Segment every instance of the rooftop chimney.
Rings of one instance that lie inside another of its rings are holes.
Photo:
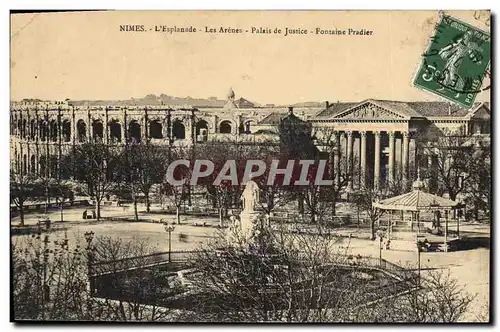
[[[449,102],[448,107],[448,116],[452,115],[451,114],[451,105]]]
[[[327,101],[325,102],[326,108],[329,108],[330,104],[329,101]]]
[[[288,107],[289,115],[293,115],[293,106],[290,106]]]

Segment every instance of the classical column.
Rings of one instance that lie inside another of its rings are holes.
[[[105,107],[105,114],[103,126],[103,135],[104,143],[107,145],[109,143],[110,139],[109,140],[110,135],[109,118],[109,107]]]
[[[408,176],[408,170],[409,150],[409,133],[407,132],[403,132],[402,156],[402,167],[403,185],[406,187]]]
[[[380,146],[380,132],[376,131],[375,133],[374,131],[375,141],[374,162],[374,188],[377,192],[380,187],[380,153],[381,155]]]
[[[361,137],[360,150],[360,161],[361,167],[360,165],[361,175],[361,185],[363,189],[366,185],[366,137],[367,133],[365,131],[361,131],[360,133]]]
[[[337,188],[340,184],[341,162],[340,164],[341,153],[340,134],[337,132],[335,132],[335,154],[334,158],[335,168],[335,182],[337,186]]]
[[[394,173],[395,153],[396,153],[395,148],[395,132],[388,132],[389,138],[389,158],[388,162],[389,172],[389,185],[391,185],[394,181]]]
[[[348,131],[346,132],[347,138],[347,164],[348,184],[348,189],[352,191],[353,183],[352,178],[353,148],[353,135],[352,131]]]
[[[125,144],[128,144],[128,131],[127,129],[128,125],[127,112],[127,108],[124,108],[123,111],[123,119],[121,129],[121,136],[122,142],[125,142]]]

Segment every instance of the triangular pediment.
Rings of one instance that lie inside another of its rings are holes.
[[[408,116],[397,111],[387,107],[383,107],[374,102],[370,101],[365,101],[333,116],[332,119],[352,119],[385,120],[397,120],[408,119]]]

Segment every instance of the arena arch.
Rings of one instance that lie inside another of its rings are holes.
[[[58,125],[56,120],[51,120],[50,123],[50,137],[53,142],[57,142],[58,138]]]
[[[94,120],[92,124],[92,128],[93,138],[95,140],[102,140],[103,138],[103,124],[101,120]]]
[[[68,120],[64,120],[62,124],[62,137],[64,142],[70,142],[71,140],[71,122]]]
[[[87,126],[85,122],[85,121],[80,119],[77,123],[77,134],[78,140],[79,142],[83,142],[86,140],[87,132]]]
[[[22,168],[23,174],[27,174],[27,155],[25,154],[23,155]]]
[[[122,130],[121,125],[118,120],[113,120],[109,123],[109,127],[110,137],[111,142],[121,142],[122,138],[122,134],[121,132]]]
[[[160,139],[163,138],[162,127],[162,125],[160,121],[158,120],[154,120],[150,122],[149,130],[149,134],[150,138]]]
[[[35,174],[36,172],[36,156],[34,155],[33,154],[30,158],[30,172],[31,174]]]
[[[227,120],[225,120],[221,122],[219,126],[219,133],[224,134],[231,134],[232,132],[232,125],[231,121]]]
[[[42,120],[40,120],[40,139],[41,141],[45,141],[47,139],[49,128],[48,129],[48,124],[46,121]]]
[[[203,120],[199,120],[196,124],[196,134],[197,136],[201,134],[202,133],[202,129],[204,130],[206,134],[208,134],[209,126],[208,122],[207,121],[202,119]]]
[[[30,139],[34,140],[36,136],[36,123],[35,119],[32,119],[30,122]]]
[[[248,121],[241,122],[239,128],[239,133],[242,134],[250,134],[251,132],[251,128],[255,125],[255,121],[251,120],[246,120]]]
[[[141,127],[137,120],[133,120],[129,122],[129,129],[128,131],[129,135],[129,141],[139,143],[141,140]]]
[[[39,162],[39,174],[42,175],[42,176],[46,174],[46,158],[45,156],[41,156]]]
[[[185,131],[185,127],[181,120],[175,119],[172,125],[172,135],[174,139],[184,139],[186,138]]]
[[[22,129],[21,136],[23,139],[26,138],[27,130],[27,120],[25,119],[23,119],[22,124]]]

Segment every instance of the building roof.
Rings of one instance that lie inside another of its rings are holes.
[[[339,102],[330,104],[329,107],[320,112],[316,116],[316,118],[332,118],[350,109],[368,102],[375,104],[383,108],[389,109],[408,117],[463,117],[469,114],[470,109],[464,108],[449,102],[412,102],[394,101],[386,100],[368,99],[359,103],[349,103]],[[473,109],[475,109],[482,104],[489,108],[489,103],[478,103],[480,102],[474,104]]]
[[[329,105],[329,107],[317,114],[316,117],[329,118],[335,116],[335,115],[344,111],[358,104],[359,103],[344,103],[336,102],[338,103],[333,103]]]
[[[452,209],[460,208],[461,204],[457,202],[432,194],[422,191],[423,185],[422,180],[417,180],[414,184],[411,192],[389,198],[373,203],[373,207],[388,210],[416,211],[425,210]]]
[[[447,116],[462,117],[468,114],[469,109],[464,108],[457,105],[457,104],[445,102],[408,102],[407,104],[423,116],[428,117],[438,117]],[[476,103],[473,107],[474,108],[480,105]]]
[[[287,115],[279,112],[273,112],[258,122],[259,125],[279,125],[280,122],[283,117]]]
[[[254,108],[255,106],[255,104],[241,97],[239,99],[235,101],[236,106],[239,108]]]

